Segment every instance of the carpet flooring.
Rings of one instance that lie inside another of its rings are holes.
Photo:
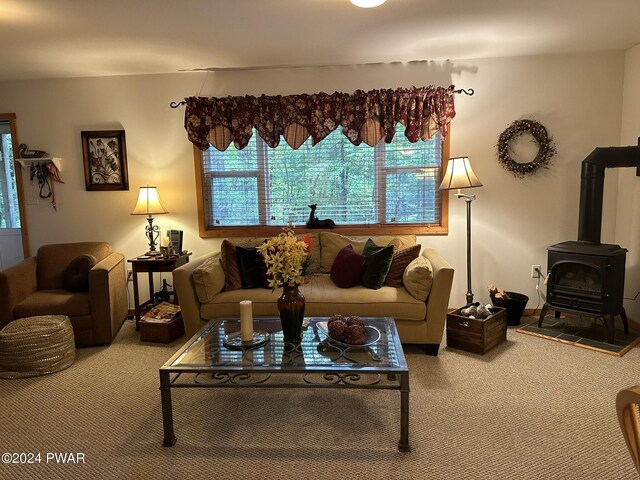
[[[169,345],[141,343],[131,321],[127,321],[110,347],[78,349],[76,361],[69,369],[48,376],[0,381],[1,451],[42,453],[42,464],[0,464],[1,479],[172,479],[290,478],[481,479],[624,479],[637,478],[617,422],[614,397],[619,390],[640,383],[638,371],[640,349],[634,348],[621,359],[521,334],[510,328],[506,341],[482,357],[443,346],[438,357],[427,357],[418,347],[406,346],[405,351],[411,374],[410,417],[411,453],[398,453],[396,446],[399,436],[399,393],[386,391],[185,389],[172,393],[177,444],[171,448],[163,448],[158,369],[183,342],[184,338]],[[86,462],[77,464],[45,463],[46,452],[83,452]]]

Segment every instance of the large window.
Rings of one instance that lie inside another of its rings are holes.
[[[356,147],[337,129],[313,148],[310,140],[297,150],[291,149],[284,141],[276,148],[269,148],[255,132],[248,146],[240,151],[231,146],[224,153],[212,148],[198,154],[197,162],[201,208],[201,236],[227,236],[247,233],[247,229],[280,227],[290,221],[303,227],[309,216],[309,204],[318,204],[316,214],[320,219],[331,218],[344,232],[405,230],[420,233],[444,233],[447,224],[443,220],[442,195],[438,188],[441,177],[444,143],[439,133],[427,141],[410,143],[403,134],[404,127],[400,123],[392,144],[382,142],[372,148],[363,144]]]
[[[9,122],[4,122],[0,121],[0,228],[20,228],[20,219],[17,194],[16,179]]]

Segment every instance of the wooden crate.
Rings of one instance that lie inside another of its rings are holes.
[[[142,341],[166,343],[169,343],[178,338],[184,334],[184,328],[182,316],[178,315],[168,322],[148,322],[143,319],[139,322],[140,338]]]
[[[485,319],[474,319],[462,316],[459,312],[463,309],[461,308],[447,314],[447,346],[482,355],[499,344],[506,340],[507,321],[506,312],[506,308],[498,308],[499,311]]]

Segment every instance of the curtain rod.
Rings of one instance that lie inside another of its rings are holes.
[[[464,94],[469,96],[473,96],[475,92],[473,88],[468,88],[470,89],[458,89],[453,91],[453,93],[458,94],[464,93]],[[180,107],[178,106],[184,105],[187,103],[184,101],[177,102],[173,101],[168,105],[173,109]]]

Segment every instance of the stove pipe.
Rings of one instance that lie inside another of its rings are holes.
[[[625,147],[598,147],[582,162],[579,213],[578,241],[583,243],[600,244],[602,216],[604,181],[605,168],[637,167],[636,175],[640,176],[640,146],[629,146]]]

